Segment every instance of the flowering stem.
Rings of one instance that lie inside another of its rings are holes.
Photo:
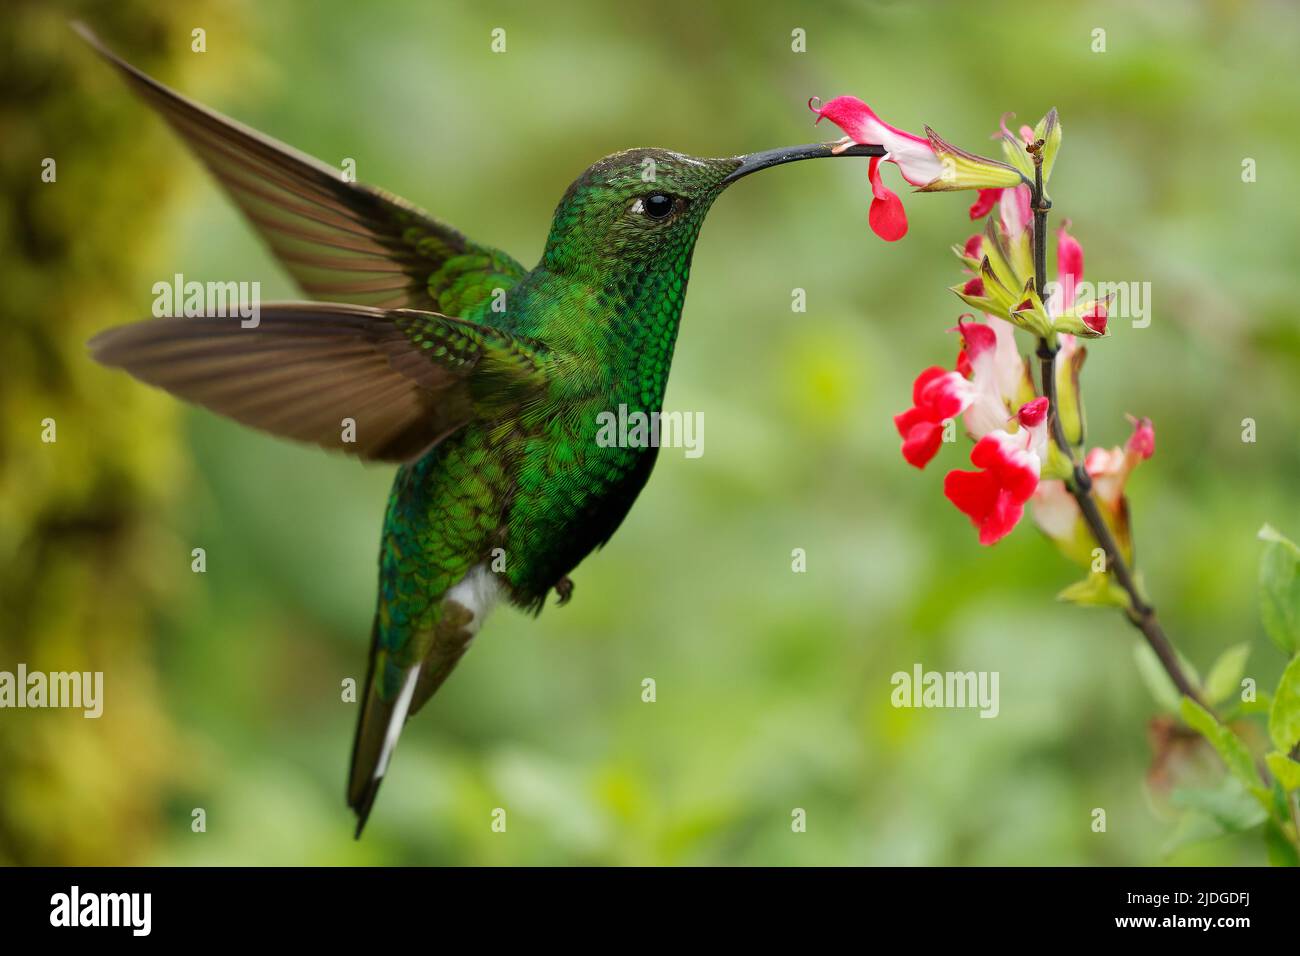
[[[1093,496],[1092,480],[1085,467],[1077,461],[1058,414],[1055,384],[1055,361],[1060,345],[1040,337],[1037,352],[1040,362],[1041,392],[1049,401],[1049,417],[1053,440],[1071,466],[1072,476],[1064,484],[1077,503],[1086,524],[1105,554],[1106,565],[1128,597],[1127,618],[1142,634],[1179,692],[1213,713],[1182,669],[1177,653],[1158,620],[1155,609],[1144,597],[1114,538]],[[1036,290],[1041,298],[1046,287],[1047,216],[1052,204],[1045,195],[1042,171],[1042,140],[1027,148],[1034,160],[1035,176],[1031,201],[1034,223],[1032,239]]]

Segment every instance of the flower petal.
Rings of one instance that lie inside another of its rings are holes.
[[[1061,480],[1048,480],[1040,482],[1032,499],[1034,519],[1041,529],[1050,537],[1058,541],[1067,541],[1073,537],[1081,515],[1077,502]]]
[[[1002,193],[999,207],[1001,220],[1009,242],[1013,242],[1021,237],[1032,219],[1032,196],[1028,186],[1021,185]]]
[[[977,220],[989,214],[997,203],[1002,194],[1003,190],[999,188],[980,189],[976,199],[969,209],[970,220]],[[977,252],[974,257],[979,257]]]
[[[974,375],[974,370],[964,346],[959,349],[955,367],[957,372],[969,380]]]
[[[914,424],[903,436],[902,455],[908,463],[919,469],[923,469],[941,448],[943,427],[939,422],[921,421]]]
[[[836,124],[857,143],[883,146],[889,153],[888,160],[897,164],[907,182],[915,186],[923,186],[937,178],[944,170],[928,140],[892,126],[882,121],[866,103],[852,96],[839,96],[813,110],[818,113],[818,120],[825,118]]]
[[[1026,404],[1021,419],[1023,429],[1015,434],[1002,430],[991,432],[979,440],[971,453],[971,462],[983,470],[976,472],[952,471],[945,477],[944,494],[979,527],[981,544],[992,544],[1006,535],[1018,522],[1023,514],[1024,504],[1032,497],[1039,485],[1041,462],[1038,449],[1045,438],[1045,398]]]
[[[873,196],[869,211],[869,224],[873,231],[885,241],[896,241],[904,237],[908,229],[906,214],[900,198],[883,184],[879,172],[880,157],[871,157],[869,164],[869,175]]]
[[[1020,434],[1014,435],[1000,430],[988,434],[977,443],[971,454],[971,463],[988,470],[994,475],[999,486],[1012,492],[1016,498],[1022,502],[1028,500],[1037,486],[1041,467],[1039,456],[1028,449]]]
[[[902,453],[905,460],[918,468],[923,468],[937,453],[942,442],[944,421],[956,418],[974,399],[973,387],[960,373],[935,366],[923,370],[913,384],[913,407],[895,416],[894,421],[899,434],[903,438]]]
[[[995,330],[989,325],[977,322],[969,322],[958,319],[958,330],[962,336],[965,349],[972,363],[981,362],[986,356],[991,359],[993,353],[997,346],[997,336]],[[981,292],[971,294],[982,294],[982,280],[977,277],[970,282],[979,282]],[[966,290],[970,288],[969,282]]]
[[[1143,460],[1150,458],[1155,452],[1155,437],[1153,424],[1147,417],[1134,420],[1134,432],[1126,444],[1126,452],[1134,455]]]
[[[980,525],[979,541],[981,545],[992,545],[1011,532],[1023,516],[1024,502],[1016,499],[1004,488],[999,493],[993,508]]]
[[[1045,397],[1039,397],[1021,406],[1017,415],[1019,423],[1025,427],[1032,429],[1042,424],[1046,419],[1050,401]]]
[[[982,545],[991,545],[1007,535],[1016,525],[1023,513],[1023,502],[1017,501],[1011,493],[1000,487],[990,472],[972,472],[953,470],[945,477],[944,488],[945,496],[964,513],[968,515],[979,530],[979,540]]]
[[[1065,307],[1072,305],[1075,299],[1075,294],[1083,278],[1084,264],[1082,245],[1068,232],[1068,222],[1057,231],[1057,278],[1063,289]]]
[[[932,366],[923,370],[914,381],[912,396],[913,404],[917,406],[922,405],[927,387],[938,378],[948,374],[948,370],[938,366]]]
[[[944,477],[944,495],[960,510],[969,516],[978,527],[994,508],[999,489],[991,473],[984,471],[973,471],[952,470]]]
[[[971,384],[959,373],[945,371],[944,375],[931,378],[920,392],[920,399],[917,403],[918,407],[927,410],[932,420],[940,421],[953,418],[968,407],[974,396]]]

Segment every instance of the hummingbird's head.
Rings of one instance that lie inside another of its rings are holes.
[[[575,276],[612,277],[623,274],[629,267],[638,273],[654,262],[673,264],[688,260],[706,213],[740,163],[739,158],[701,159],[662,149],[638,148],[614,154],[595,163],[571,184],[556,209],[542,264],[551,271]]]
[[[612,280],[629,291],[641,290],[646,280],[667,275],[684,279],[703,220],[715,199],[729,184],[756,171],[799,160],[840,155],[880,155],[880,147],[853,146],[835,151],[835,143],[780,148],[736,157],[702,159],[662,149],[642,148],[618,152],[595,163],[571,184],[556,209],[542,264],[551,272],[573,276],[603,286]]]

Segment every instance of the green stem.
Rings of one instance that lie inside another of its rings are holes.
[[[1164,632],[1153,606],[1145,599],[1104,518],[1093,494],[1092,480],[1085,467],[1077,461],[1058,414],[1055,381],[1055,361],[1060,346],[1046,338],[1039,338],[1037,354],[1040,360],[1041,392],[1049,401],[1049,419],[1053,440],[1070,465],[1072,474],[1065,484],[1077,503],[1085,523],[1105,554],[1107,569],[1128,596],[1127,618],[1142,634],[1179,692],[1213,713],[1184,672],[1172,643]],[[1031,206],[1033,213],[1033,256],[1035,272],[1035,288],[1041,299],[1047,284],[1046,274],[1047,218],[1051,205],[1045,194],[1042,173],[1042,141],[1029,148],[1035,167],[1035,180],[1032,190]]]

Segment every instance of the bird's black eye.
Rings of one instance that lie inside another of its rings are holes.
[[[673,211],[674,201],[672,197],[661,193],[657,193],[643,198],[641,202],[642,210],[645,215],[654,220],[661,220],[665,218]]]

